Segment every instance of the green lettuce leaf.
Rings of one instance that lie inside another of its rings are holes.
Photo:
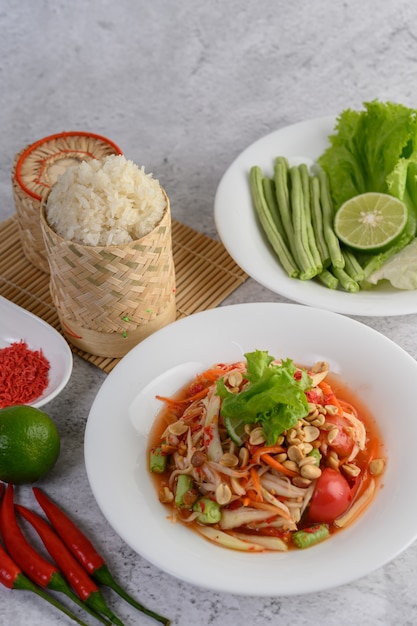
[[[398,171],[396,185],[389,184],[389,177],[402,159],[409,159],[411,155],[417,151],[417,111],[400,104],[375,100],[364,104],[364,109],[360,111],[347,109],[340,114],[336,122],[335,132],[329,136],[330,145],[318,159],[318,164],[328,173],[333,201],[336,210],[347,200],[356,195],[371,191],[393,194],[402,201],[403,197],[397,196],[397,190],[406,189],[407,168]]]
[[[308,403],[304,392],[311,388],[312,380],[304,369],[299,379],[294,377],[297,368],[291,359],[284,360],[278,365],[273,363],[274,359],[267,351],[257,350],[244,355],[247,361],[247,377],[249,384],[244,390],[236,394],[229,391],[221,378],[217,383],[217,394],[222,398],[221,413],[223,417],[235,418],[247,424],[259,423],[262,427],[267,445],[274,445],[282,432],[295,425],[300,418],[305,417],[308,413]]]
[[[335,131],[329,138],[330,145],[318,159],[318,163],[328,174],[330,187],[335,211],[348,199],[357,195],[371,191],[390,194],[405,203],[408,211],[407,225],[400,239],[384,252],[376,255],[355,254],[364,269],[365,279],[361,284],[361,288],[370,288],[368,278],[412,241],[416,235],[417,229],[417,110],[396,103],[375,101],[365,103],[362,111],[347,109],[341,113],[336,122]]]

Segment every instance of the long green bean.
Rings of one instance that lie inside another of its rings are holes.
[[[323,268],[327,268],[330,264],[331,261],[328,247],[323,230],[323,218],[320,197],[320,183],[317,176],[310,176],[311,217],[316,243],[319,250]]]
[[[262,183],[265,200],[272,218],[278,231],[280,232],[282,236],[284,241],[288,248],[288,242],[282,222],[281,216],[279,212],[276,198],[275,183],[273,179],[269,178],[263,178]]]
[[[293,248],[300,270],[300,279],[304,280],[308,280],[317,275],[322,268],[316,266],[310,250],[307,231],[307,227],[302,190],[300,173],[298,168],[295,166],[290,168],[289,172],[290,178],[290,196],[294,234],[291,244]]]
[[[317,276],[317,278],[322,284],[328,288],[334,290],[338,288],[339,282],[335,275],[333,274],[326,268],[321,271]]]
[[[283,157],[277,157],[274,164],[274,179],[276,196],[278,209],[280,214],[283,226],[288,242],[293,242],[294,232],[292,220],[288,181],[288,176],[289,166],[287,160]]]
[[[362,282],[365,278],[365,272],[363,268],[360,264],[355,255],[352,251],[343,248],[342,251],[345,261],[345,266],[344,268],[346,272],[352,279],[358,283]]]
[[[271,216],[265,197],[262,182],[262,170],[257,166],[253,166],[250,171],[250,185],[255,208],[258,217],[265,234],[278,257],[284,269],[290,277],[295,278],[299,276],[299,270],[291,253],[282,235],[277,228],[275,223]]]
[[[307,166],[305,163],[301,163],[298,167],[300,175],[306,225],[308,244],[311,254],[313,260],[318,274],[323,268],[323,264],[320,252],[317,243],[313,226],[312,219],[311,197],[310,188],[310,174]]]
[[[323,233],[328,246],[331,262],[334,268],[343,269],[345,264],[344,258],[342,254],[339,241],[335,233],[333,228],[334,210],[329,188],[329,184],[327,174],[321,169],[318,174],[320,185],[320,197],[322,209],[323,221]]]
[[[332,266],[331,271],[339,281],[342,287],[347,291],[353,293],[360,291],[360,286],[357,281],[351,278],[351,276],[342,268],[337,268]]]

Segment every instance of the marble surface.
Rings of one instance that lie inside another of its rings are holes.
[[[14,154],[27,144],[61,130],[86,130],[105,135],[120,145],[127,156],[156,175],[170,195],[173,217],[212,237],[217,237],[213,217],[213,201],[218,182],[231,161],[250,143],[267,133],[300,120],[332,114],[375,98],[394,100],[415,107],[417,58],[415,50],[417,5],[413,0],[382,2],[378,0],[316,0],[312,2],[273,0],[243,1],[163,0],[71,0],[12,0],[0,3],[0,219],[14,214],[10,177]],[[92,537],[120,582],[151,608],[169,616],[175,626],[234,626],[239,623],[255,626],[334,626],[358,624],[369,626],[414,625],[417,621],[417,544],[413,545],[387,565],[353,584],[306,596],[256,598],[209,592],[176,580],[133,553],[108,524],[95,503],[86,475],[83,452],[84,429],[91,404],[106,375],[80,358],[75,358],[73,376],[63,393],[44,408],[56,421],[62,440],[62,452],[54,471],[40,483],[53,496],[65,503]],[[0,588],[0,624],[47,626],[72,623],[30,594]],[[417,316],[355,318],[378,330],[417,358]],[[285,301],[250,279],[225,302]],[[113,608],[127,625],[155,623],[109,594]],[[21,502],[32,503],[30,488],[20,487],[17,495]]]

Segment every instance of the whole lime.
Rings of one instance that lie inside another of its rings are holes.
[[[26,405],[15,405],[0,410],[0,480],[9,483],[18,484],[33,483],[48,473],[56,463],[60,452],[60,437],[54,422],[47,414],[36,408]]]

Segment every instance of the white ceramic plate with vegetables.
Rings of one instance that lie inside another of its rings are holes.
[[[314,592],[349,583],[383,566],[402,552],[417,538],[417,500],[409,497],[414,488],[414,449],[417,436],[417,423],[414,416],[417,363],[403,350],[384,336],[351,318],[321,309],[294,304],[250,303],[222,307],[196,314],[175,322],[149,337],[127,354],[109,375],[95,398],[88,418],[85,435],[85,463],[92,491],[104,515],[115,530],[133,550],[162,570],[191,584],[222,592],[258,596],[299,594]],[[188,383],[196,373],[217,363],[227,363],[242,359],[244,353],[264,349],[279,359],[290,358],[296,363],[308,365],[325,359],[331,369],[356,395],[375,417],[384,443],[386,466],[382,483],[370,505],[351,525],[311,548],[281,552],[247,553],[215,545],[181,523],[171,523],[166,505],[159,503],[158,490],[148,468],[148,451],[150,431],[162,406],[156,395],[171,395]]]
[[[48,381],[40,396],[26,403],[38,408],[49,402],[59,394],[66,386],[71,376],[73,365],[72,353],[67,343],[57,330],[40,318],[5,298],[0,296],[0,348],[7,348],[16,343],[24,342],[28,350],[36,352],[41,351],[49,363]]]
[[[417,313],[416,291],[395,289],[388,281],[381,281],[370,289],[352,293],[339,289],[331,290],[316,280],[301,280],[289,277],[279,262],[260,225],[254,209],[249,180],[249,173],[252,166],[259,166],[266,176],[273,176],[273,164],[276,157],[285,156],[291,164],[306,163],[310,168],[329,145],[328,138],[335,130],[336,117],[324,117],[298,123],[281,129],[263,137],[244,150],[229,167],[220,181],[215,198],[214,213],[217,230],[224,245],[239,266],[258,282],[274,292],[294,301],[346,314],[369,316],[390,316]]]

